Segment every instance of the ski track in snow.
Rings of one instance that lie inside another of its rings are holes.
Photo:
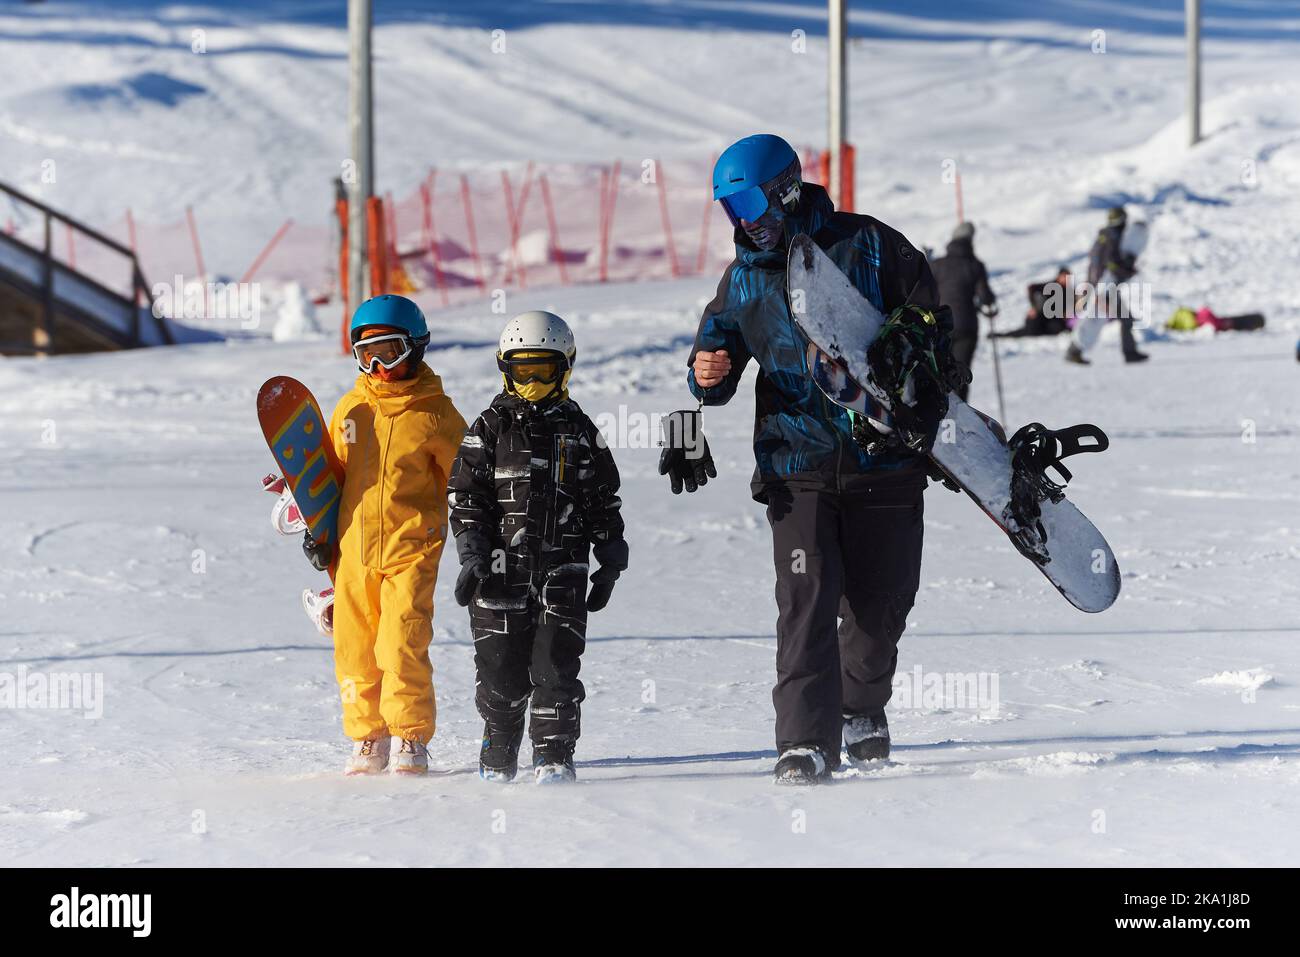
[[[293,542],[274,534],[259,478],[273,467],[253,414],[258,385],[274,373],[301,378],[329,409],[356,375],[330,344],[242,341],[153,352],[0,362],[0,673],[102,675],[104,717],[39,709],[0,709],[0,863],[81,865],[378,864],[1291,864],[1300,848],[1300,565],[1294,288],[1300,161],[1294,29],[1267,40],[1207,41],[1207,141],[1190,160],[1182,148],[1180,38],[1128,33],[1098,70],[1073,24],[948,21],[911,14],[863,13],[857,23],[919,34],[855,43],[851,76],[886,75],[888,88],[854,93],[902,155],[862,142],[859,206],[933,245],[951,226],[951,194],[933,186],[941,158],[956,155],[1007,326],[1018,321],[1025,283],[1084,255],[1105,205],[1124,199],[1153,223],[1142,275],[1153,282],[1158,320],[1179,304],[1268,313],[1269,329],[1253,334],[1154,336],[1147,367],[1124,367],[1109,328],[1088,370],[1063,365],[1060,342],[1003,341],[1008,424],[1096,421],[1113,439],[1107,454],[1079,461],[1070,497],[1109,538],[1125,578],[1118,604],[1098,617],[1074,612],[964,496],[929,491],[921,588],[900,649],[899,673],[997,677],[996,710],[925,698],[891,705],[894,759],[878,768],[841,771],[826,789],[783,791],[770,785],[775,604],[767,520],[750,497],[753,369],[734,401],[704,417],[720,476],[694,496],[672,496],[656,472],[657,447],[616,448],[633,559],[607,611],[594,616],[582,674],[588,690],[575,788],[489,787],[479,781],[468,617],[451,600],[455,558],[448,551],[437,590],[433,649],[440,721],[428,780],[347,780],[329,649],[302,615],[297,594],[317,581]],[[416,183],[439,145],[395,139],[409,130],[452,130],[459,159],[639,155],[707,150],[759,124],[816,141],[822,118],[768,76],[766,46],[789,38],[732,22],[727,30],[678,30],[655,18],[652,26],[521,25],[510,37],[528,56],[500,85],[488,55],[433,23],[380,24],[386,98],[407,93],[411,122],[378,126],[394,190]],[[65,201],[93,218],[207,197],[244,223],[317,216],[337,131],[299,118],[330,112],[343,92],[338,29],[266,20],[229,36],[266,49],[202,61],[151,43],[139,60],[209,90],[166,112],[157,104],[74,109],[33,60],[68,51],[66,85],[103,77],[117,45],[80,46],[52,35],[80,21],[5,12],[5,32],[50,29],[42,43],[0,39],[21,83],[0,96],[0,120],[25,134],[14,146],[16,168],[36,170],[55,137],[77,135],[59,174],[120,178]],[[684,359],[712,277],[673,282],[510,292],[510,311],[551,307],[571,320],[580,343],[572,394],[589,413],[659,414],[693,405],[683,385]],[[485,407],[498,382],[491,351],[503,319],[481,305],[431,312],[431,362],[467,418]],[[220,120],[252,83],[267,94],[225,145],[259,156],[192,179],[192,127]],[[735,98],[645,98],[643,91],[668,76],[680,91],[705,90],[721,55],[740,72]],[[972,405],[996,409],[987,341],[976,358]],[[513,100],[543,66],[565,74],[521,112]],[[459,82],[457,102],[413,94],[430,71]],[[465,102],[521,120],[521,130],[458,112]],[[619,63],[607,89],[589,89],[600,62]],[[99,143],[129,143],[106,169]],[[37,121],[22,104],[38,94],[49,108]],[[145,29],[128,17],[113,23],[127,39]],[[795,65],[819,85],[818,57]],[[266,63],[288,78],[278,86],[261,80]],[[767,91],[761,117],[749,91]],[[952,124],[930,122],[938,102]]]

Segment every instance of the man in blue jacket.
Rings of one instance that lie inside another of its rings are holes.
[[[705,406],[729,402],[750,359],[757,361],[754,498],[766,505],[773,536],[778,614],[777,680],[773,692],[778,753],[777,783],[817,783],[840,765],[841,739],[854,765],[888,757],[889,738],[884,709],[890,697],[898,643],[919,584],[926,460],[903,447],[869,455],[855,438],[855,424],[846,410],[830,402],[809,378],[805,342],[790,313],[786,293],[786,261],[790,236],[806,233],[842,268],[857,288],[887,316],[904,306],[939,323],[944,341],[952,328],[924,256],[902,234],[870,216],[837,213],[823,188],[802,182],[797,154],[782,138],[758,134],[738,141],[721,155],[714,170],[713,189],[735,227],[736,256],[703,314],[689,361],[688,386]],[[704,470],[660,465],[691,492],[706,479]]]

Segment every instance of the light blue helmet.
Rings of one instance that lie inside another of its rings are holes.
[[[387,294],[374,297],[363,302],[355,311],[351,321],[349,333],[351,342],[355,345],[364,329],[382,326],[399,329],[406,333],[418,344],[427,343],[429,334],[426,320],[418,305],[410,299],[397,295]]]

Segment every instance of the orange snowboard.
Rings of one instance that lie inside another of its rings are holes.
[[[314,540],[318,542],[336,544],[338,536],[338,522],[344,474],[329,437],[327,424],[313,395],[301,382],[287,376],[276,376],[266,381],[259,391],[257,401],[258,416],[268,445]]]

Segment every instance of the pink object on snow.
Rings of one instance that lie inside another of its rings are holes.
[[[1210,325],[1214,327],[1216,331],[1227,331],[1233,327],[1230,322],[1217,316],[1207,307],[1203,307],[1197,312],[1196,317],[1198,325]]]

